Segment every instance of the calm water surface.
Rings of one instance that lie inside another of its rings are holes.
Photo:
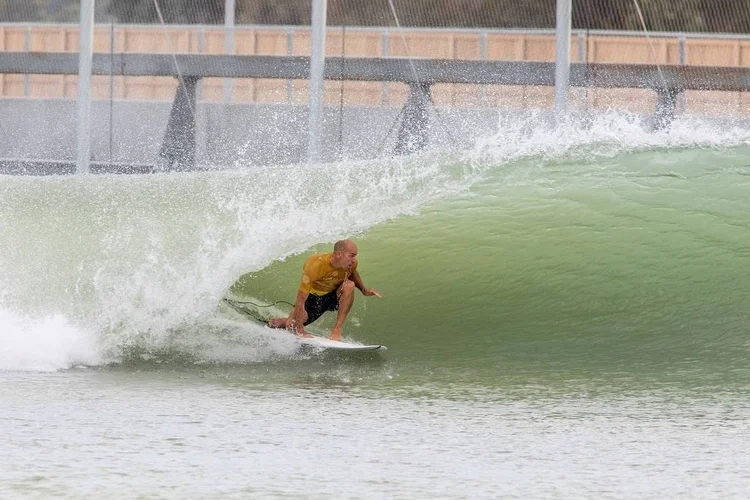
[[[559,380],[542,385],[521,383],[511,376],[495,388],[439,384],[404,384],[382,373],[381,367],[340,367],[328,374],[316,369],[310,376],[271,365],[264,368],[229,367],[181,370],[74,370],[57,373],[5,373],[0,376],[4,452],[0,461],[0,495],[6,498],[113,496],[117,498],[316,497],[367,498],[371,497],[642,498],[744,498],[750,489],[750,461],[746,452],[750,413],[747,392],[677,387],[647,387],[627,379],[604,381]]]

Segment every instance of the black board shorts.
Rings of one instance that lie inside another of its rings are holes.
[[[326,311],[337,311],[339,306],[338,300],[337,291],[335,290],[322,296],[319,296],[311,293],[306,300],[304,306],[307,313],[308,317],[304,324],[307,325],[315,321]]]

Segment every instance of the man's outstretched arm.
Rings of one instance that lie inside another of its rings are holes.
[[[382,298],[382,295],[374,289],[366,288],[358,272],[359,271],[354,271],[350,276],[350,278],[354,283],[357,288],[361,291],[363,295],[368,296],[377,296],[378,298]]]

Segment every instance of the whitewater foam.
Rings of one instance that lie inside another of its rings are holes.
[[[657,149],[734,147],[750,144],[750,127],[745,123],[722,123],[717,120],[687,115],[677,117],[668,128],[654,129],[647,119],[639,115],[617,111],[606,111],[595,114],[572,113],[555,122],[547,112],[535,111],[528,114],[525,119],[520,120],[515,115],[499,114],[497,133],[476,139],[475,147],[466,154],[469,159],[486,163],[505,163],[532,157],[549,160],[565,157],[576,159],[590,159],[594,157],[611,157],[621,154]]]
[[[72,325],[64,316],[57,314],[38,319],[25,318],[4,310],[0,310],[0,370],[27,371],[54,371],[81,365],[94,366],[104,362],[97,336],[94,332]]]

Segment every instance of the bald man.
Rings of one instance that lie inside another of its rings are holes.
[[[347,239],[335,242],[333,252],[312,255],[304,264],[302,277],[297,294],[294,307],[287,318],[274,318],[269,321],[268,326],[272,328],[285,328],[293,331],[299,336],[308,337],[312,336],[303,327],[315,321],[326,311],[338,311],[335,325],[331,331],[330,340],[341,340],[343,325],[353,304],[355,286],[365,296],[383,297],[375,290],[365,286],[357,270],[357,247],[353,241]]]

